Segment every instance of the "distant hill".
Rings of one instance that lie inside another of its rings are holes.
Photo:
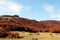
[[[20,17],[17,15],[12,15],[14,16],[8,15],[2,15],[4,16],[0,16],[0,27],[3,27],[2,31],[4,29],[6,29],[10,31],[20,31],[33,32],[49,32],[60,33],[60,21],[55,20],[51,20],[39,21],[29,19]],[[0,29],[0,31],[1,31],[1,30]]]

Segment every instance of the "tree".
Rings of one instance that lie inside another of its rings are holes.
[[[18,15],[14,15],[14,17],[20,17]]]

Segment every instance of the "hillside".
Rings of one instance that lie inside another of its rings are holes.
[[[52,20],[39,21],[28,19],[20,17],[17,15],[12,16],[10,15],[2,15],[4,16],[0,16],[0,29],[2,28],[2,31],[4,28],[4,30],[13,31],[20,31],[33,32],[40,32],[38,31],[43,32],[50,32],[59,33],[60,31],[60,21]],[[0,31],[1,31],[1,30],[0,30]]]

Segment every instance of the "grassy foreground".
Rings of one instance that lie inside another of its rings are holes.
[[[17,32],[19,33],[21,38],[16,39],[18,38],[11,38],[13,39],[9,38],[0,38],[0,40],[60,40],[60,34],[56,33],[44,33],[38,32],[40,33],[35,33],[23,32]]]

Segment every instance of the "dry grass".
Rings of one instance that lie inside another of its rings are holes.
[[[37,39],[38,40],[60,40],[60,34],[56,33],[35,33],[23,32],[19,32],[20,36],[24,38],[13,39],[15,38],[12,39],[8,38],[0,38],[0,40],[33,40]]]

